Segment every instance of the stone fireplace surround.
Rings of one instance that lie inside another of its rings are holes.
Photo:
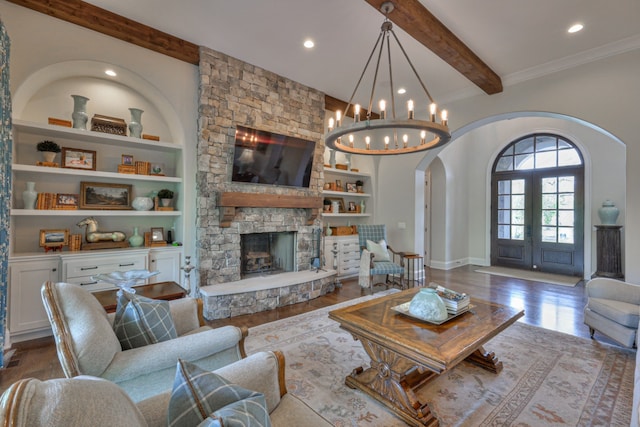
[[[199,132],[196,179],[197,191],[196,245],[199,269],[199,282],[205,305],[205,317],[211,319],[256,312],[307,300],[332,291],[335,272],[309,273],[312,258],[315,253],[313,246],[314,231],[323,226],[316,216],[321,206],[323,175],[324,94],[316,90],[221,53],[202,47],[200,51],[200,85]],[[231,176],[236,124],[315,141],[316,145],[309,189],[235,183],[231,182]],[[282,231],[297,231],[296,263],[298,272],[288,273],[303,283],[292,283],[279,275],[249,283],[240,280],[240,238],[242,234]],[[233,194],[236,200],[230,207],[224,200]]]

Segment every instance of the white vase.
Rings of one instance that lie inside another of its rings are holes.
[[[79,95],[71,95],[74,101],[74,109],[72,114],[73,124],[73,128],[86,130],[86,126],[88,121],[88,116],[86,112],[86,105],[89,98]]]
[[[161,203],[163,207],[167,207],[171,206],[172,199],[167,198],[163,198],[162,200],[161,198]]]
[[[131,115],[131,120],[129,124],[129,135],[132,137],[141,138],[141,135],[143,127],[141,123],[141,117],[143,110],[136,108],[129,108]]]
[[[143,211],[147,211],[152,209],[154,204],[152,198],[148,197],[139,196],[134,199],[132,203],[132,207],[136,210]]]
[[[35,209],[36,202],[38,193],[35,190],[35,182],[26,182],[26,190],[23,191],[23,195],[24,209]]]
[[[45,151],[41,152],[44,162],[46,162],[53,163],[55,159],[56,153],[54,152]]]

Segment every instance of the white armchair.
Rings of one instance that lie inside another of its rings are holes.
[[[595,278],[586,283],[587,304],[584,309],[584,323],[589,326],[590,334],[592,339],[596,330],[627,347],[632,347],[636,341],[636,336],[640,319],[640,286],[617,280],[605,278]]]
[[[53,330],[59,360],[68,379],[82,374],[108,379],[123,388],[135,402],[160,394],[172,388],[178,357],[197,364],[203,369],[214,370],[246,357],[244,341],[248,329],[229,326],[214,329],[202,325],[201,302],[190,297],[169,302],[178,338],[123,351],[112,326],[113,314],[107,314],[103,307],[91,293],[75,284],[46,282],[41,291],[43,302]]]

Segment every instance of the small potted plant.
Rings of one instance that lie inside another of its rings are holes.
[[[356,189],[358,193],[363,193],[363,186],[364,184],[362,180],[357,180],[356,183]]]
[[[62,152],[60,147],[56,142],[45,140],[38,143],[36,147],[38,151],[42,153],[45,162],[53,162],[55,158],[56,153]]]
[[[324,213],[325,212],[330,212],[331,210],[331,201],[327,199],[324,199],[323,204]]]
[[[157,197],[161,200],[162,206],[166,207],[171,205],[171,200],[172,200],[174,196],[174,192],[168,189],[162,189],[158,192]]]

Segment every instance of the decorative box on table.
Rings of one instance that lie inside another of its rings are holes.
[[[127,125],[123,119],[117,118],[101,115],[95,114],[91,121],[91,130],[94,131],[117,135],[126,136],[127,129]]]

